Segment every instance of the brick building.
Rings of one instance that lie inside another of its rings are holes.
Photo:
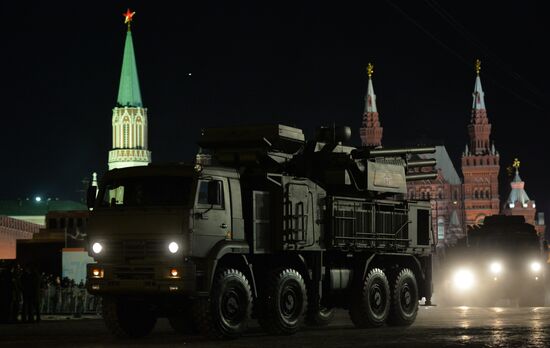
[[[491,127],[488,118],[480,76],[480,61],[476,60],[476,77],[473,95],[473,100],[470,123],[468,129],[470,140],[470,146],[466,145],[461,161],[464,181],[463,186],[466,225],[482,224],[485,216],[500,214],[500,203],[498,191],[499,159],[499,154],[495,149],[494,143],[490,143]]]
[[[461,163],[463,179],[460,178],[444,146],[436,146],[435,154],[421,156],[425,159],[436,158],[438,177],[433,180],[415,181],[408,183],[408,198],[430,200],[432,207],[432,227],[440,246],[453,245],[466,234],[467,226],[482,224],[486,216],[502,213],[508,215],[522,215],[528,223],[533,225],[543,240],[545,231],[544,213],[537,213],[535,201],[530,200],[524,188],[525,184],[519,176],[519,161],[515,161],[514,166],[516,170],[515,176],[511,183],[511,190],[507,200],[503,207],[500,206],[498,177],[500,168],[500,157],[491,138],[491,125],[488,118],[480,75],[481,65],[478,59],[475,66],[476,72],[470,121],[467,127],[470,141],[462,154]],[[368,64],[368,84],[362,126],[360,130],[362,146],[381,147],[382,133],[372,80],[373,66]],[[420,172],[426,168],[419,168]]]
[[[437,179],[431,180],[412,181],[407,184],[409,198],[430,200],[433,212],[432,217],[432,229],[437,237],[439,246],[447,245],[456,243],[457,239],[462,238],[465,230],[464,219],[462,189],[462,182],[444,146],[437,146],[435,154],[423,155],[423,159],[434,158],[438,161],[436,167],[438,174]],[[360,133],[362,145],[370,147],[381,147],[383,131],[378,114],[372,78],[373,72],[373,66],[369,63],[367,68],[368,82],[367,93],[365,97],[365,107]],[[423,171],[423,167],[417,170]]]

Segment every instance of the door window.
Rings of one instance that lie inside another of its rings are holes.
[[[211,208],[215,209],[224,209],[224,198],[223,185],[221,180],[199,180],[199,185],[197,193],[197,205]],[[209,201],[209,196],[213,198],[213,203]]]

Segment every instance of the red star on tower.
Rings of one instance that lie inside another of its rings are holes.
[[[134,14],[135,16],[135,12],[130,11],[130,9],[127,9],[126,13],[123,13],[123,15],[125,18],[125,24],[128,24],[129,27],[131,22],[133,19]]]

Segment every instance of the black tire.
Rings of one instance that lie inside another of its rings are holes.
[[[209,298],[200,298],[195,300],[193,316],[201,333],[212,338],[236,338],[240,336],[247,330],[252,308],[252,293],[250,285],[243,273],[235,269],[222,269],[216,276]]]
[[[268,280],[264,301],[259,319],[260,324],[264,330],[271,334],[280,335],[290,335],[296,333],[299,329],[304,318],[304,315],[307,308],[307,295],[305,283],[300,273],[293,269],[280,269],[271,273]]]
[[[391,299],[390,312],[388,318],[388,324],[394,326],[407,326],[412,324],[416,318],[418,310],[418,300],[419,302],[418,288],[415,275],[410,269],[404,267],[393,280],[391,295]]]
[[[199,334],[199,329],[195,321],[194,321],[191,313],[184,312],[176,315],[172,315],[168,317],[169,323],[173,330],[178,333],[184,335],[194,335]]]
[[[388,279],[383,271],[377,267],[370,270],[362,284],[362,287],[354,290],[352,294],[351,302],[349,311],[350,317],[354,325],[358,328],[380,327],[385,323],[388,317],[390,308],[390,291]]]
[[[102,299],[102,315],[107,328],[112,334],[119,338],[137,338],[147,336],[154,328],[157,319],[155,314],[144,303],[127,301],[122,298],[111,296],[104,296]]]

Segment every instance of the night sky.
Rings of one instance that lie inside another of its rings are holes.
[[[550,156],[548,131],[543,122],[548,118],[548,42],[549,24],[543,2],[419,1],[386,0],[345,6],[338,2],[322,5],[316,2],[257,2],[253,5],[235,2],[132,2],[118,1],[78,2],[0,2],[1,132],[2,165],[0,199],[26,198],[38,195],[78,200],[82,179],[95,171],[102,173],[107,169],[107,156],[111,146],[111,112],[116,102],[126,28],[122,14],[129,7],[136,12],[132,28],[143,101],[149,116],[149,143],[154,162],[191,161],[197,149],[196,142],[201,127],[248,123],[278,122],[303,128],[309,137],[317,126],[335,123],[352,127],[353,144],[358,145],[367,81],[365,68],[368,62],[375,63],[374,86],[384,135],[382,144],[391,147],[421,143],[446,145],[460,175],[460,155],[469,139],[467,134],[475,76],[474,59],[482,59],[482,80],[489,119],[493,126],[492,137],[501,156],[501,200],[506,198],[510,185],[505,170],[516,156],[522,161],[521,176],[526,182],[526,191],[550,217],[550,184],[544,167]]]

